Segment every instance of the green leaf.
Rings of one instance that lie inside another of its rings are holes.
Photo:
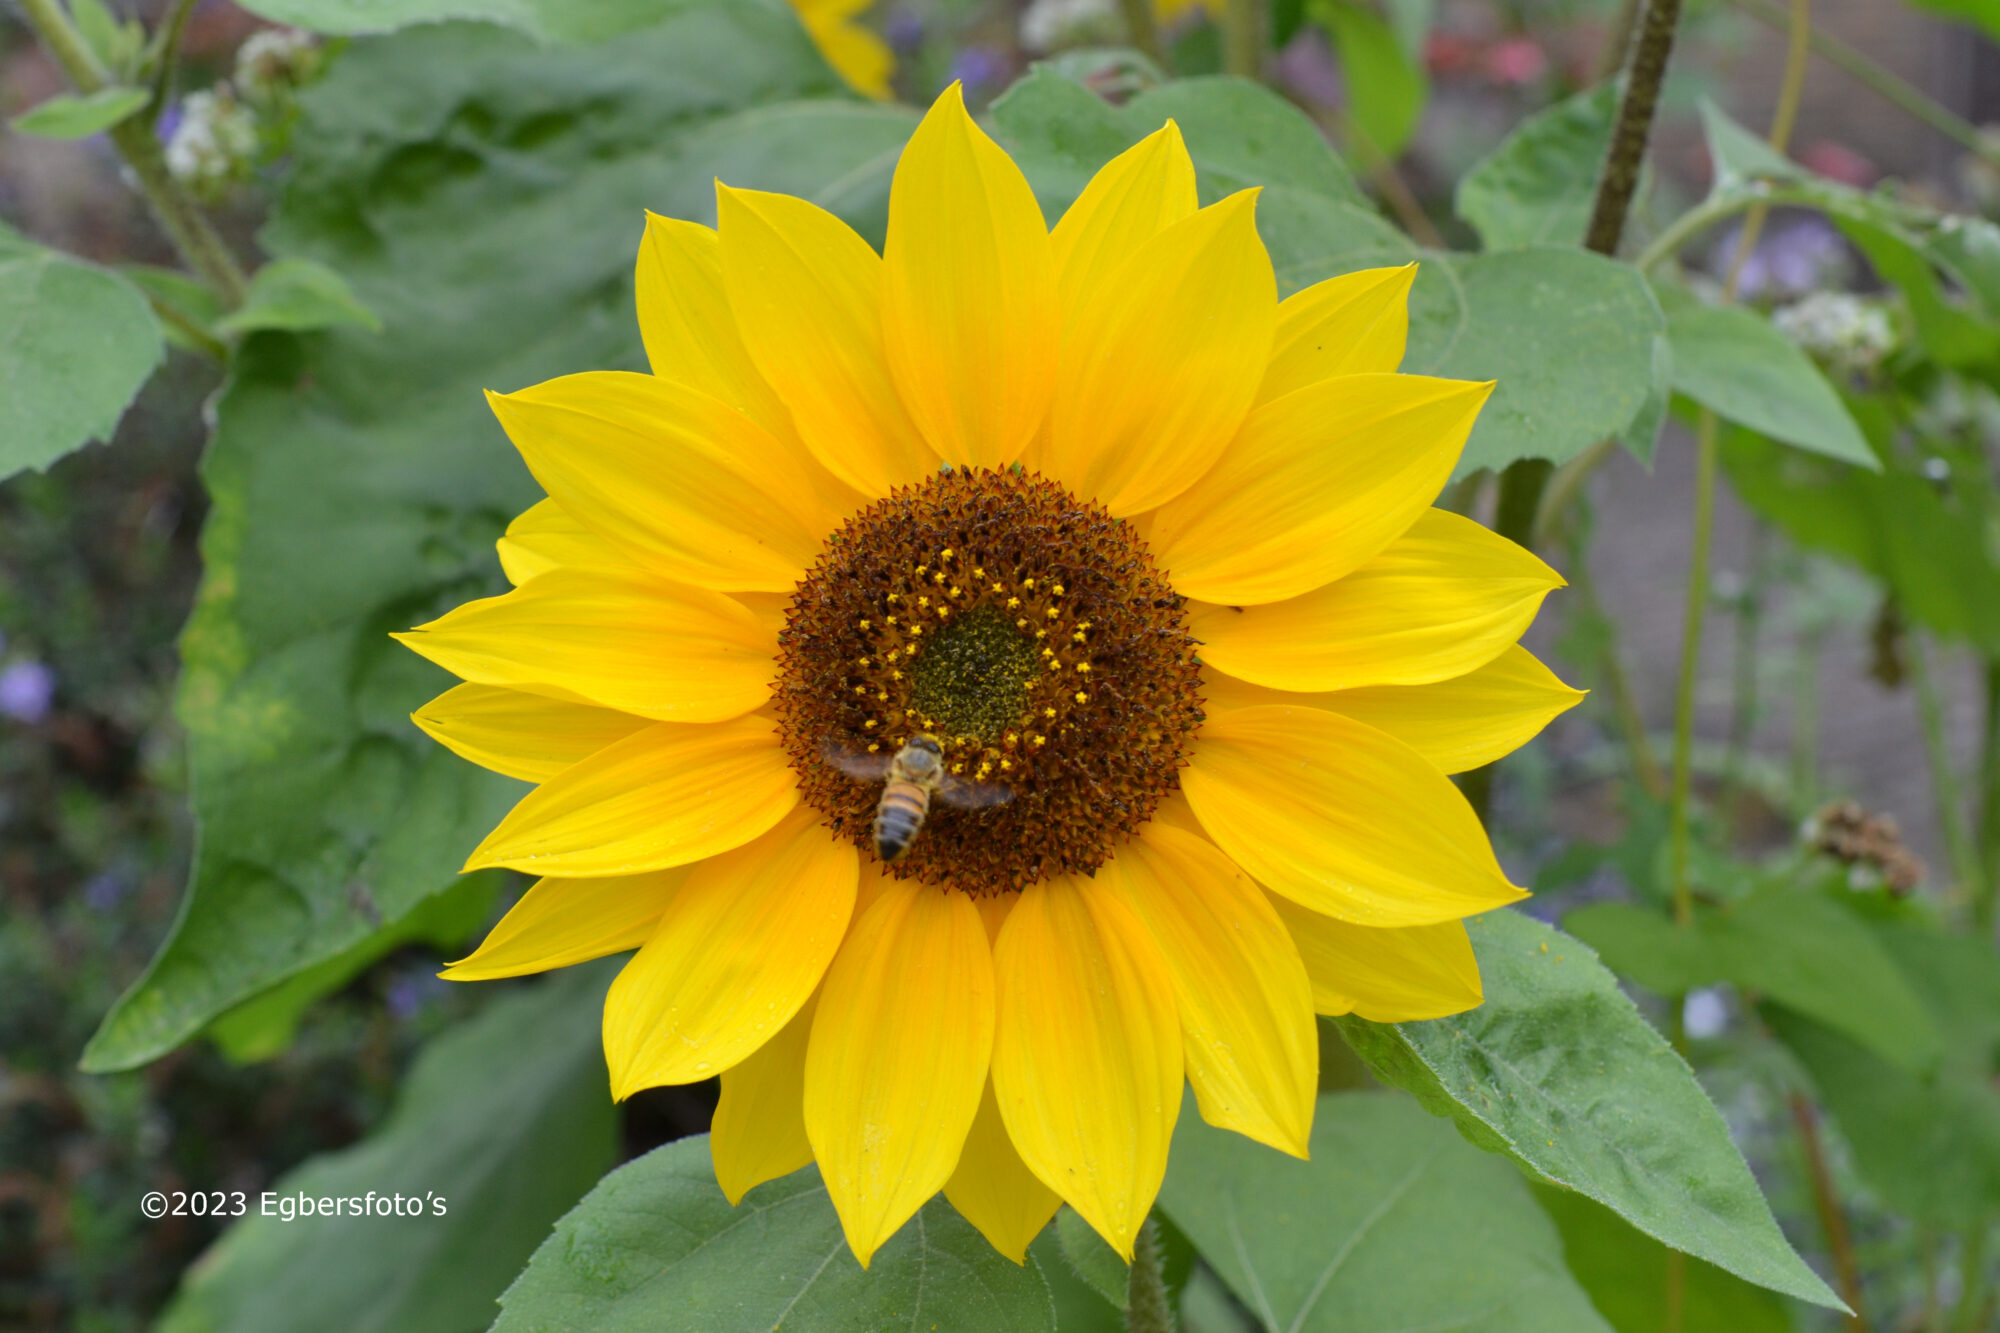
[[[653,1333],[666,1329],[698,1329],[710,1333],[884,1333],[949,1328],[955,1333],[1044,1333],[1055,1328],[1054,1306],[1036,1261],[1020,1267],[1000,1254],[941,1198],[932,1201],[876,1253],[866,1271],[854,1260],[817,1171],[811,1167],[755,1188],[733,1209],[716,1185],[706,1135],[662,1147],[608,1175],[555,1229],[505,1295],[493,1333]]]
[[[1613,970],[1661,994],[1675,996],[1726,981],[1820,1021],[1909,1070],[1920,1071],[1934,1065],[1942,1053],[1942,1036],[1900,968],[1855,915],[1820,893],[1772,887],[1721,909],[1700,908],[1691,927],[1679,927],[1661,913],[1622,903],[1598,903],[1568,914],[1563,925],[1591,946]]]
[[[1160,1204],[1268,1333],[1347,1333],[1351,1330],[1448,1329],[1465,1333],[1608,1333],[1562,1264],[1560,1242],[1517,1172],[1505,1163],[1479,1153],[1403,1097],[1380,1093],[1322,1094],[1305,1163],[1206,1124],[1188,1106],[1176,1129]]]
[[[1062,1254],[1069,1267],[1101,1297],[1119,1310],[1127,1309],[1130,1269],[1126,1262],[1074,1210],[1066,1206],[1059,1211],[1055,1226]]]
[[[297,974],[215,1018],[206,1033],[228,1060],[241,1064],[270,1059],[290,1047],[305,1013],[317,1000],[336,992],[378,960],[403,947],[421,943],[443,951],[463,944],[490,920],[504,872],[482,872],[462,878],[445,891],[418,904],[404,919],[391,923],[353,947]]]
[[[1727,418],[1777,440],[1878,472],[1881,466],[1840,398],[1811,359],[1759,314],[1744,308],[1692,305],[1669,314],[1666,331],[1671,345],[1674,389]]]
[[[1542,245],[1580,245],[1590,217],[1597,179],[1608,149],[1619,96],[1618,82],[1609,81],[1528,117],[1487,156],[1462,177],[1453,196],[1456,213],[1477,230],[1487,251]]]
[[[1349,131],[1360,134],[1377,155],[1392,160],[1402,153],[1416,129],[1428,95],[1428,82],[1419,63],[1407,50],[1396,29],[1372,11],[1348,0],[1314,0],[1310,7],[1311,17],[1331,33],[1346,92]]]
[[[1915,4],[1949,18],[1978,26],[1996,40],[2000,40],[2000,6],[1996,6],[1992,0],[1911,0]]]
[[[1055,1312],[1055,1324],[1060,1333],[1128,1333],[1122,1306],[1111,1305],[1100,1292],[1080,1276],[1065,1251],[1054,1226],[1043,1231],[1029,1247],[1030,1258],[1037,1266],[1049,1289]]]
[[[234,335],[265,329],[301,332],[349,325],[380,333],[381,321],[356,298],[349,284],[340,274],[308,258],[278,258],[262,266],[252,277],[243,306],[215,323],[217,332]]]
[[[1731,429],[1721,437],[1721,458],[1736,494],[1800,545],[1848,560],[1894,589],[1902,614],[1939,635],[1968,642],[1985,655],[2000,655],[2000,574],[1990,553],[1983,506],[1963,503],[1959,485],[1986,486],[1983,461],[1968,460],[1959,465],[1970,481],[1943,488],[1900,458],[1890,454],[1890,470],[1879,476],[1797,453],[1746,431]],[[1895,426],[1883,421],[1884,441]]]
[[[992,105],[993,130],[1027,175],[1052,225],[1105,162],[1175,119],[1196,167],[1200,197],[1205,203],[1251,186],[1280,187],[1367,210],[1366,200],[1349,171],[1308,118],[1261,84],[1224,76],[1179,80],[1150,89],[1117,108],[1047,64],[1039,65]],[[1270,194],[1259,200],[1259,226],[1264,227]]]
[[[1879,939],[1923,996],[1945,1033],[1946,1057],[1938,1069],[1920,1077],[1823,1026],[1781,1010],[1766,1011],[1773,1030],[1802,1062],[1840,1128],[1859,1172],[1892,1210],[1924,1225],[1962,1232],[1988,1224],[2000,1205],[2000,1049],[2000,960],[1990,942],[1973,936],[1955,936],[1916,922],[1879,922],[1875,927]]]
[[[1582,250],[1530,249],[1487,255],[1426,255],[1413,293],[1410,336],[1403,371],[1473,380],[1497,380],[1496,390],[1483,409],[1459,466],[1459,475],[1532,457],[1564,462],[1602,438],[1620,435],[1647,410],[1664,363],[1656,348],[1666,323],[1651,289],[1631,267]]]
[[[403,1333],[457,1333],[486,1326],[500,1293],[557,1220],[615,1159],[617,1135],[597,1030],[608,970],[585,968],[496,1001],[478,1016],[434,1041],[417,1060],[385,1125],[354,1148],[314,1159],[277,1182],[191,1269],[160,1326],[161,1333],[349,1333],[360,1328]],[[329,1199],[366,1207],[369,1192],[426,1200],[420,1216],[347,1215],[283,1218],[278,1200]]]
[[[0,426],[0,480],[26,469],[40,469],[92,439],[109,439],[127,407],[162,358],[164,350],[158,323],[143,296],[121,277],[33,244],[0,226],[0,403],[6,403],[4,426]]]
[[[138,112],[150,101],[151,95],[146,89],[117,86],[107,86],[87,95],[61,94],[50,98],[10,119],[9,127],[22,134],[53,139],[81,139],[108,130]]]
[[[785,152],[730,122],[770,115],[747,100],[839,96],[839,87],[789,13],[715,0],[600,49],[541,48],[493,26],[432,26],[354,45],[303,98],[295,167],[263,243],[276,259],[310,259],[345,275],[384,332],[332,327],[310,338],[256,337],[242,343],[203,471],[213,505],[203,537],[205,579],[183,643],[179,714],[186,727],[199,842],[189,900],[153,964],[107,1017],[85,1054],[90,1069],[127,1068],[158,1057],[243,1001],[357,946],[451,883],[463,858],[525,788],[466,763],[418,733],[407,716],[451,681],[386,636],[503,586],[491,542],[539,494],[486,408],[481,395],[584,369],[644,365],[631,303],[631,269],[645,209],[712,221],[714,178],[814,193],[878,171],[882,140],[907,135],[908,112],[884,107],[856,117],[776,117],[767,129],[804,140]],[[751,167],[732,157],[753,142]]]
[[[1505,909],[1468,921],[1485,986],[1485,1004],[1461,1016],[1388,1026],[1350,1017],[1336,1020],[1343,1035],[1380,1078],[1410,1090],[1433,1113],[1450,1116],[1473,1142],[1513,1158],[1536,1174],[1603,1203],[1650,1236],[1764,1287],[1838,1310],[1838,1299],[1788,1245],[1721,1117],[1681,1058],[1644,1019],[1587,946],[1540,921]]]
[[[116,270],[155,303],[193,328],[194,333],[176,323],[174,318],[162,317],[159,322],[162,335],[170,346],[205,355],[210,354],[212,345],[194,335],[213,338],[213,327],[226,311],[210,286],[180,270],[149,265],[126,264]]]
[[[1533,1193],[1561,1234],[1567,1267],[1617,1333],[1667,1333],[1669,1249],[1622,1222],[1615,1214],[1577,1193],[1537,1183]],[[1794,1325],[1783,1299],[1699,1259],[1684,1257],[1681,1284],[1682,1329],[1737,1333],[1792,1333]]]

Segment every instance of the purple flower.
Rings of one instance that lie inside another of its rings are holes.
[[[103,913],[115,908],[129,892],[131,885],[121,872],[108,870],[93,877],[86,883],[83,894],[86,905],[94,912]]]
[[[1002,79],[1006,73],[1006,62],[998,53],[987,48],[974,46],[963,49],[953,61],[952,77],[971,88],[977,88]]]
[[[20,661],[0,670],[0,713],[19,721],[32,724],[41,722],[50,711],[56,684],[55,673],[43,663],[32,661]]]

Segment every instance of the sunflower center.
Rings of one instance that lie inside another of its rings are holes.
[[[1178,785],[1178,770],[1202,717],[1199,667],[1181,604],[1131,527],[1051,482],[1021,471],[945,470],[862,511],[833,533],[793,601],[781,639],[776,707],[802,793],[833,829],[873,854],[875,814],[894,760],[914,738],[929,736],[943,754],[924,824],[890,872],[978,894],[1016,890],[1052,874],[1095,871]]]

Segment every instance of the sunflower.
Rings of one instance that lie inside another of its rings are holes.
[[[825,60],[852,88],[870,98],[885,100],[891,96],[890,80],[894,70],[894,56],[886,43],[878,34],[858,21],[857,17],[873,0],[788,0]]]
[[[514,521],[498,549],[514,587],[399,637],[465,681],[415,714],[423,730],[471,761],[536,784],[466,862],[542,876],[451,978],[516,976],[636,948],[608,993],[602,1030],[614,1096],[721,1075],[711,1152],[728,1198],[814,1161],[862,1262],[938,1190],[1017,1262],[1062,1199],[1126,1256],[1160,1186],[1186,1080],[1204,1119],[1303,1157],[1318,1078],[1315,1013],[1419,1020],[1476,1006],[1481,984],[1461,918],[1519,899],[1450,774],[1510,752],[1579,697],[1515,643],[1560,577],[1530,553],[1431,502],[1449,476],[1490,386],[1400,374],[1412,267],[1355,272],[1278,300],[1250,189],[1200,208],[1190,159],[1172,122],[1102,168],[1052,232],[1016,164],[969,119],[955,86],[930,109],[896,168],[884,254],[808,201],[718,185],[718,228],[651,216],[636,270],[639,323],[653,374],[586,371],[489,400],[547,497]],[[928,817],[899,860],[877,855],[881,770],[921,740],[943,767]]]

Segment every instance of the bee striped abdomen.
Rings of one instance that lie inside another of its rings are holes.
[[[918,783],[891,781],[884,789],[879,802],[873,828],[876,851],[884,862],[895,863],[906,854],[925,821],[930,799],[928,790]]]

